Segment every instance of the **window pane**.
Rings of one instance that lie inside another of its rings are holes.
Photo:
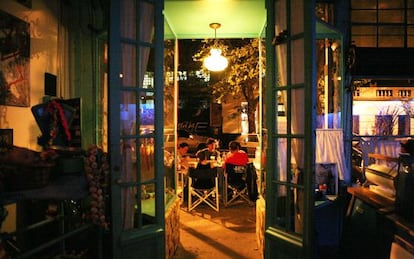
[[[299,34],[297,33],[301,33],[304,31],[304,27],[303,16],[304,18],[303,11],[304,7],[303,6],[303,1],[305,0],[291,0],[291,25],[292,35]]]
[[[277,73],[278,71],[277,82],[277,86],[280,87],[285,87],[287,83],[287,66],[286,62],[287,58],[287,54],[286,52],[287,48],[286,44],[276,45],[277,69],[278,67]]]
[[[301,138],[294,138],[292,139],[291,148],[292,152],[291,156],[292,172],[296,172],[299,170],[300,172],[303,168],[304,158],[304,140]],[[298,184],[302,184],[300,181]]]
[[[375,10],[371,11],[365,10],[352,10],[351,15],[351,21],[354,23],[376,23],[377,19],[376,16],[376,12]]]
[[[153,37],[154,19],[154,4],[150,3],[146,3],[141,1],[138,3],[139,7],[139,18],[141,22],[139,29],[139,40],[144,42],[148,42],[148,43],[152,42]]]
[[[377,34],[376,29],[377,31],[377,27],[375,26],[371,26],[365,25],[367,26],[353,26],[352,29],[352,34],[355,35],[373,35],[375,36]]]
[[[414,9],[410,9],[408,10],[407,11],[407,24],[414,24]]]
[[[329,102],[333,104],[329,112],[332,116],[330,119],[330,127],[337,128],[341,128],[341,119],[340,119],[342,107],[342,97],[343,93],[342,84],[342,75],[341,66],[342,54],[340,46],[333,51],[331,46],[332,61],[330,65],[329,71],[331,71],[330,80],[333,90],[331,88],[329,96],[333,99]],[[335,43],[340,44],[338,40],[333,39],[332,42]]]
[[[293,188],[293,194],[294,214],[294,232],[299,234],[303,233],[304,219],[306,216],[304,212],[304,192],[302,188]]]
[[[288,91],[284,90],[282,91],[278,91],[276,101],[277,99],[277,121],[276,119],[277,127],[277,133],[280,134],[286,134],[287,132],[287,123],[286,119],[287,105],[287,92]]]
[[[147,181],[155,178],[155,174],[154,153],[154,139],[152,138],[140,138],[139,152],[141,160],[141,164],[136,166],[140,166],[141,181]],[[172,160],[166,160],[166,162],[168,162],[172,163]]]
[[[136,209],[141,213],[141,217],[142,217],[139,222],[136,223],[142,223],[142,226],[150,224],[155,224],[155,184],[147,184],[141,186],[141,200],[140,205],[141,203],[140,209]],[[138,220],[140,219],[135,219]]]
[[[378,36],[379,47],[403,47],[404,45],[404,29],[403,27],[391,26],[380,26],[379,29],[379,38]]]
[[[136,98],[136,94],[133,92],[122,92],[122,97],[121,95],[122,100],[120,106],[120,122],[121,134],[124,135],[131,135],[135,134],[136,112],[136,106],[135,102]]]
[[[131,229],[135,227],[140,227],[135,224],[135,219],[137,204],[137,198],[136,194],[137,194],[136,188],[130,187],[126,188],[122,188],[121,193],[121,200],[122,204],[121,207],[123,215],[121,218],[123,219],[123,224],[122,228],[125,230]]]
[[[122,80],[121,81],[122,86],[135,86],[136,84],[136,65],[137,67],[136,58],[136,49],[134,45],[126,44],[122,44],[121,65],[121,74],[120,76]]]
[[[327,83],[328,78],[326,74],[327,71],[331,71],[329,69],[325,69],[327,59],[325,59],[327,47],[327,43],[324,39],[320,39],[315,41],[317,46],[316,51],[316,72],[317,76],[316,81],[316,107],[317,123],[316,127],[319,128],[323,127],[323,118],[325,111],[325,92],[328,88],[328,81]]]
[[[120,114],[122,134],[127,135],[146,135],[151,133],[154,129],[154,104],[152,98],[152,92],[142,92],[141,95],[138,106],[134,103],[136,98],[134,97],[136,96],[135,92],[123,92],[122,98],[124,103],[120,105],[121,114]]]
[[[341,79],[340,62],[341,58],[340,56],[341,52],[337,48],[333,49],[332,47],[334,44],[339,45],[339,41],[332,39],[325,40],[317,40],[318,49],[316,55],[317,70],[316,101],[317,128],[340,128],[341,92]]]
[[[275,22],[276,27],[275,28],[275,34],[276,36],[280,34],[279,33],[287,29],[287,24],[286,11],[286,1],[282,0],[279,0],[275,1],[275,13],[279,14],[274,18],[276,19]]]
[[[289,162],[287,158],[287,139],[285,138],[279,138],[277,141],[277,148],[278,156],[277,160],[278,164],[277,165],[279,170],[278,171],[276,177],[277,180],[285,182],[288,180],[288,170],[291,168],[288,165]]]
[[[305,111],[305,107],[304,103],[305,99],[304,93],[304,89],[294,89],[290,92],[292,93],[291,100],[291,129],[293,134],[302,134],[304,133]]]
[[[147,184],[140,187],[126,187],[122,188],[121,193],[122,202],[123,224],[123,229],[126,230],[134,228],[141,228],[146,225],[156,223],[155,214],[155,184]]]
[[[404,21],[405,14],[403,9],[399,10],[379,10],[378,14],[379,22],[380,23],[403,23]]]
[[[378,47],[404,47],[404,41],[403,36],[388,36],[381,35],[378,39]]]
[[[404,0],[391,0],[393,1],[387,0],[378,0],[379,9],[385,9],[400,8],[404,8]]]
[[[404,35],[404,27],[402,26],[379,26],[378,28],[378,32],[379,36],[383,35],[388,36],[397,36]]]
[[[148,92],[140,92],[139,108],[137,116],[138,119],[139,117],[139,124],[149,129],[154,129],[154,122],[155,124],[154,117],[154,103],[153,92],[152,91]]]
[[[300,38],[300,39],[292,41],[291,59],[292,63],[292,68],[291,72],[292,84],[300,84],[304,83],[304,72],[305,74],[304,63],[305,58],[304,51],[304,42],[303,38]]]
[[[414,47],[414,26],[408,26],[407,31],[408,32],[407,47]]]
[[[294,196],[293,192],[283,185],[277,185],[274,193],[275,207],[274,206],[275,211],[271,214],[274,215],[274,226],[282,229],[290,233],[294,232],[294,224],[293,220],[294,216]]]
[[[136,23],[132,23],[128,21],[135,21],[136,19],[136,6],[133,0],[124,0],[122,1],[121,2],[121,17],[122,17],[120,25],[121,37],[128,38],[135,38],[136,32]]]
[[[139,59],[138,68],[139,73],[138,76],[138,83],[137,87],[146,88],[153,88],[154,86],[154,80],[153,65],[153,60],[149,59],[150,55],[150,51],[154,50],[148,47],[139,47],[138,50]]]
[[[352,39],[356,45],[356,46],[361,47],[376,47],[377,45],[377,34],[376,29],[378,29],[374,26],[354,26],[356,25],[352,26]]]
[[[165,69],[164,80],[164,103],[163,101],[164,107],[164,128],[174,128],[175,123],[175,111],[174,113],[175,105],[175,100],[179,98],[176,96],[174,76],[174,67],[175,45],[176,42],[172,40],[164,41],[165,50],[164,48],[164,65]]]
[[[376,9],[376,0],[363,0],[365,1],[357,0],[352,0],[351,3],[352,10],[353,9]]]
[[[352,39],[356,46],[361,47],[376,47],[377,45],[377,37],[375,36],[353,36]]]

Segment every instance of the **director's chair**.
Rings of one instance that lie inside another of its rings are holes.
[[[219,203],[218,180],[217,168],[205,169],[189,168],[188,181],[188,210],[190,211],[202,203],[206,204],[218,212],[219,210]]]
[[[251,206],[252,202],[249,197],[248,191],[248,187],[246,182],[247,172],[247,166],[243,166],[228,164],[226,164],[225,173],[225,182],[224,186],[226,187],[224,198],[224,203],[225,207],[226,207],[233,203],[237,200],[244,200]]]

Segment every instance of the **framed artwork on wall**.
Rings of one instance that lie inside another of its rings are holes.
[[[30,58],[30,27],[28,23],[18,18],[0,10],[0,105],[4,105],[26,107],[30,107],[30,82],[29,78]]]

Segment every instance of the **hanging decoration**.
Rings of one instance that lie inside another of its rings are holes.
[[[38,137],[38,144],[46,149],[50,148],[51,146],[68,147],[72,139],[72,136],[70,130],[70,126],[72,122],[75,111],[74,108],[64,104],[59,101],[62,101],[58,99],[54,99],[48,102],[40,104],[32,107],[32,112],[34,115],[37,123],[42,133],[42,135]]]
[[[91,145],[87,150],[84,163],[87,181],[88,181],[90,197],[90,203],[89,212],[85,213],[85,218],[89,218],[93,223],[107,230],[109,229],[109,219],[107,215],[106,216],[108,209],[106,205],[109,194],[109,160],[106,153],[99,147],[95,145]]]

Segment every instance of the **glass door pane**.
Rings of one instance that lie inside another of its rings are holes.
[[[142,257],[153,258],[165,258],[164,236],[160,234],[160,229],[164,229],[164,176],[163,155],[163,106],[164,90],[163,55],[164,50],[163,33],[164,18],[162,14],[163,10],[163,1],[141,0],[113,0],[111,4],[110,13],[111,19],[109,39],[109,92],[108,96],[109,104],[109,143],[112,171],[112,189],[113,241],[114,253],[113,258],[125,258],[138,251]]]

